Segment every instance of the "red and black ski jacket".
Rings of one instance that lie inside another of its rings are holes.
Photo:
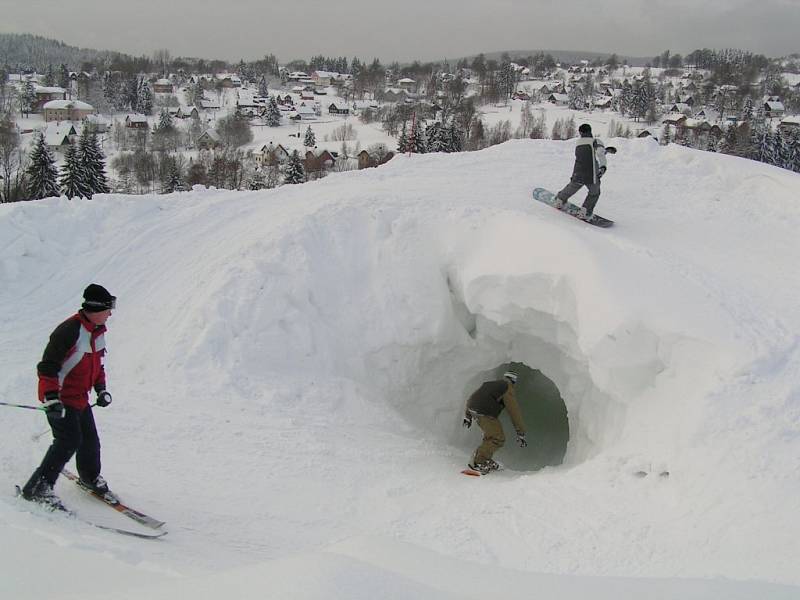
[[[53,332],[45,349],[42,360],[37,366],[39,382],[38,389],[39,400],[44,401],[45,393],[58,391],[62,404],[79,410],[87,407],[89,403],[88,394],[93,387],[97,391],[105,389],[105,373],[103,363],[106,348],[104,334],[107,328],[103,325],[97,326],[87,319],[82,310],[59,325]]]

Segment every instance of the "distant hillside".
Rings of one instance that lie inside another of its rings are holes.
[[[15,70],[19,68],[30,68],[42,71],[48,65],[57,65],[63,63],[73,70],[79,70],[83,63],[102,63],[124,55],[122,53],[74,47],[60,41],[30,34],[20,34],[0,33],[0,64]]]

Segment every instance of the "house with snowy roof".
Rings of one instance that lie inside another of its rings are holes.
[[[315,109],[311,106],[301,103],[292,113],[289,117],[292,120],[312,120],[316,119],[317,115]]]
[[[140,114],[130,114],[126,116],[125,123],[126,128],[135,129],[149,129],[149,125],[148,121],[147,116]]]
[[[407,91],[412,91],[416,85],[415,80],[408,78],[401,78],[397,83],[399,87]]]
[[[49,149],[59,152],[63,152],[68,148],[70,144],[77,141],[78,135],[74,126],[70,123],[52,123],[47,126],[44,132],[45,143]]]
[[[800,116],[790,116],[782,119],[778,126],[781,131],[785,133],[794,132],[800,132]]]
[[[662,125],[670,125],[678,127],[684,126],[687,119],[687,115],[680,113],[674,112],[662,118]]]
[[[58,121],[82,121],[89,115],[95,112],[94,107],[85,102],[77,100],[51,100],[42,106],[45,122]]]
[[[169,79],[162,78],[155,81],[152,85],[152,89],[154,93],[158,93],[171,94],[174,92],[174,87],[172,83]]]
[[[776,117],[782,117],[785,112],[785,108],[782,102],[778,101],[768,101],[764,103],[764,112],[765,116],[769,118]]]
[[[339,74],[335,72],[321,71],[318,70],[311,73],[311,78],[315,86],[320,87],[327,87],[331,85],[338,75]]]
[[[211,149],[216,148],[222,145],[222,140],[218,133],[214,129],[210,129],[203,132],[197,139],[197,147],[201,149]]]
[[[325,149],[321,150],[315,148],[307,150],[302,162],[303,162],[306,172],[314,172],[332,169],[335,163],[335,158],[332,153]]]
[[[334,102],[328,105],[328,113],[338,115],[350,115],[350,108],[346,104]]]
[[[720,120],[720,113],[715,109],[708,107],[704,107],[697,111],[694,115],[695,118],[708,121],[713,122]]]
[[[675,103],[670,106],[669,111],[671,113],[678,113],[687,115],[691,113],[692,109],[690,105],[684,103],[678,102],[680,103]]]
[[[259,152],[254,152],[253,156],[258,164],[276,165],[285,163],[289,158],[289,153],[281,144],[275,145],[271,142],[267,145],[263,145]]]
[[[552,93],[547,97],[547,101],[557,105],[567,105],[569,102],[569,96],[566,94],[556,93]]]
[[[63,88],[55,86],[34,86],[35,101],[33,102],[32,111],[36,113],[42,112],[44,104],[53,100],[64,100],[66,97],[66,90]]]

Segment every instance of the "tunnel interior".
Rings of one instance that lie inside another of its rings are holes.
[[[515,431],[507,411],[503,411],[500,418],[506,437],[506,444],[494,457],[507,468],[518,471],[535,471],[548,466],[559,466],[564,460],[569,441],[569,427],[568,412],[564,401],[555,384],[543,373],[520,362],[510,362],[499,366],[495,371],[498,379],[502,378],[503,372],[510,370],[516,372],[519,377],[515,389],[516,395],[527,431],[527,448],[520,448],[516,442]]]

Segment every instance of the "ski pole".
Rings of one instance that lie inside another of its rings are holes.
[[[36,410],[43,410],[43,406],[36,406],[19,404],[4,402],[0,401],[0,405],[4,406],[21,408],[25,409]]]

